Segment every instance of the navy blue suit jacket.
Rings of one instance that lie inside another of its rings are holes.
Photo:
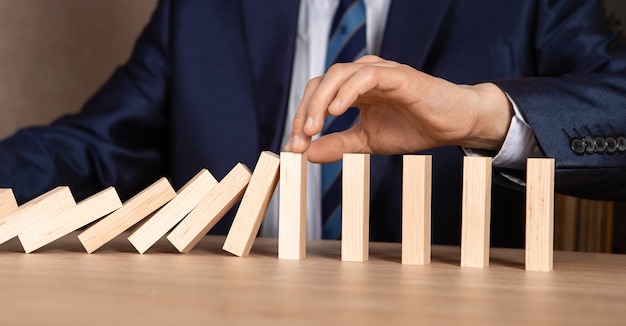
[[[161,1],[127,64],[119,68],[79,114],[63,117],[49,126],[25,129],[0,144],[0,186],[12,187],[21,202],[61,184],[69,185],[78,200],[112,184],[125,199],[165,174],[178,189],[203,167],[220,179],[239,161],[253,168],[261,150],[279,152],[288,99],[299,1],[241,0],[188,0],[184,1]],[[587,134],[625,134],[626,55],[624,40],[598,1],[498,0],[394,0],[391,5],[380,56],[397,61],[453,82],[471,84],[490,80],[508,92],[536,133],[539,144],[548,157],[556,157],[558,190],[589,197],[626,198],[624,153],[576,155],[570,148],[571,139]],[[433,240],[437,243],[459,243],[462,154],[458,147],[434,149],[433,202]],[[376,240],[400,240],[401,162],[398,157],[374,156],[372,164],[371,239]],[[501,177],[493,192],[492,244],[499,246],[520,246],[523,242],[524,193],[501,185],[508,182]],[[232,218],[232,211],[215,229],[224,233]]]

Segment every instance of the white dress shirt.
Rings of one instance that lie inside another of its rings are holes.
[[[328,36],[334,13],[340,0],[302,0],[299,12],[296,43],[289,102],[282,147],[283,148],[291,131],[293,119],[307,83],[311,79],[325,73],[325,61]],[[518,167],[524,163],[528,153],[534,152],[537,146],[531,129],[518,114],[513,119],[503,147],[493,160],[494,166],[505,167]],[[308,168],[307,193],[307,239],[319,239],[321,235],[321,165],[309,163]],[[366,35],[368,54],[379,54],[391,0],[364,0],[366,7]],[[261,229],[261,236],[274,237],[278,236],[278,188],[271,201]],[[468,155],[489,155],[478,150],[464,149]]]

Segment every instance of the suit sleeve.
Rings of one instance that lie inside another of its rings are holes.
[[[168,49],[168,2],[161,2],[136,44],[128,63],[117,69],[107,82],[85,105],[80,113],[63,117],[46,126],[23,129],[0,143],[0,186],[13,188],[16,197],[20,203],[41,194],[57,185],[69,185],[77,200],[84,198],[107,186],[114,185],[122,197],[126,197],[162,176],[166,165],[165,156],[167,136],[167,93],[169,80]]]
[[[555,158],[556,168],[556,187],[558,192],[582,197],[611,200],[626,199],[626,143],[621,146],[626,134],[626,39],[620,30],[617,22],[598,1],[539,1],[536,18],[535,39],[536,77],[494,81],[501,88],[514,100],[526,121],[534,131],[538,145],[546,156]]]

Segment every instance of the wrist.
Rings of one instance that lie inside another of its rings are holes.
[[[505,93],[493,83],[482,83],[468,87],[473,95],[467,104],[470,111],[475,118],[470,126],[466,137],[462,140],[460,145],[469,148],[477,148],[491,150],[499,150],[501,147],[507,135],[514,112],[512,105]]]

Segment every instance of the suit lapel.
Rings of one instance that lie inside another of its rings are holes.
[[[417,69],[421,69],[426,63],[435,38],[441,27],[451,0],[422,0],[418,1],[410,0],[392,0],[388,16],[387,24],[381,48],[381,55],[383,58],[396,61],[410,65]]]
[[[241,0],[241,12],[245,37],[252,76],[257,117],[260,127],[259,134],[262,150],[268,149],[274,151],[279,151],[283,132],[290,89],[292,66],[294,57],[299,1],[281,1],[278,5],[276,1],[263,0]]]

